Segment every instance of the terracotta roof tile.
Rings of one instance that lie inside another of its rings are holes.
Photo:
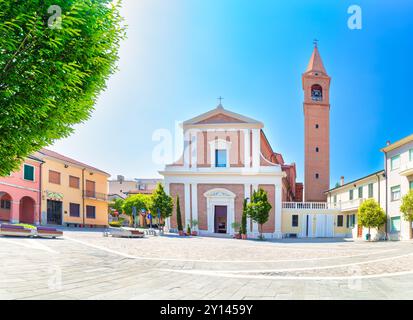
[[[43,158],[44,156],[54,158],[62,161],[65,162],[73,164],[77,166],[83,167],[90,170],[102,173],[106,175],[110,176],[110,174],[104,171],[92,166],[86,164],[81,162],[65,156],[58,153],[57,152],[46,149],[45,150],[44,148],[39,151],[33,154],[33,156],[39,158]]]

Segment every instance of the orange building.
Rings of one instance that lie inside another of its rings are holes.
[[[101,170],[50,150],[42,149],[34,155],[43,161],[42,168],[41,193],[41,224],[47,224],[73,226],[108,226],[108,182],[109,174]]]

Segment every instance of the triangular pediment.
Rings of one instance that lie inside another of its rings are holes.
[[[232,117],[229,116],[222,113],[220,113],[195,123],[196,124],[211,124],[218,123],[216,124],[223,123],[246,123],[243,120]]]
[[[182,124],[187,125],[223,124],[256,124],[262,126],[262,123],[258,121],[248,117],[230,111],[225,109],[220,105],[218,107],[205,113],[186,121]]]

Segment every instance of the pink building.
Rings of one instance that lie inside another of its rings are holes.
[[[0,178],[0,221],[16,223],[20,222],[39,225],[40,221],[40,214],[41,190],[41,168],[42,160],[32,156],[29,156],[23,163],[19,171],[13,172],[10,176]]]
[[[164,177],[165,190],[175,199],[179,195],[183,223],[185,227],[193,220],[197,220],[199,234],[234,234],[233,222],[241,222],[243,204],[244,198],[250,198],[254,190],[261,188],[267,191],[268,198],[272,206],[269,220],[263,227],[264,236],[271,238],[280,238],[282,234],[281,207],[282,201],[302,201],[298,198],[302,193],[302,185],[296,185],[296,169],[295,164],[285,164],[281,154],[274,152],[263,131],[264,123],[224,109],[221,104],[216,108],[183,123],[184,139],[184,150],[183,155],[177,162],[167,166],[164,171],[160,172]],[[248,225],[248,234],[253,237],[258,235],[258,225],[249,220]],[[167,222],[170,229],[177,229],[175,208],[173,215]]]

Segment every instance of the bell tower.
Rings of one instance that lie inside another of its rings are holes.
[[[303,107],[304,111],[305,127],[305,173],[304,196],[305,201],[314,202],[325,202],[327,196],[323,193],[329,189],[330,181],[330,153],[329,130],[329,121],[330,105],[329,100],[330,78],[327,74],[317,47],[317,41],[315,41],[313,52],[306,70],[302,75],[302,82],[304,93],[304,103]]]

